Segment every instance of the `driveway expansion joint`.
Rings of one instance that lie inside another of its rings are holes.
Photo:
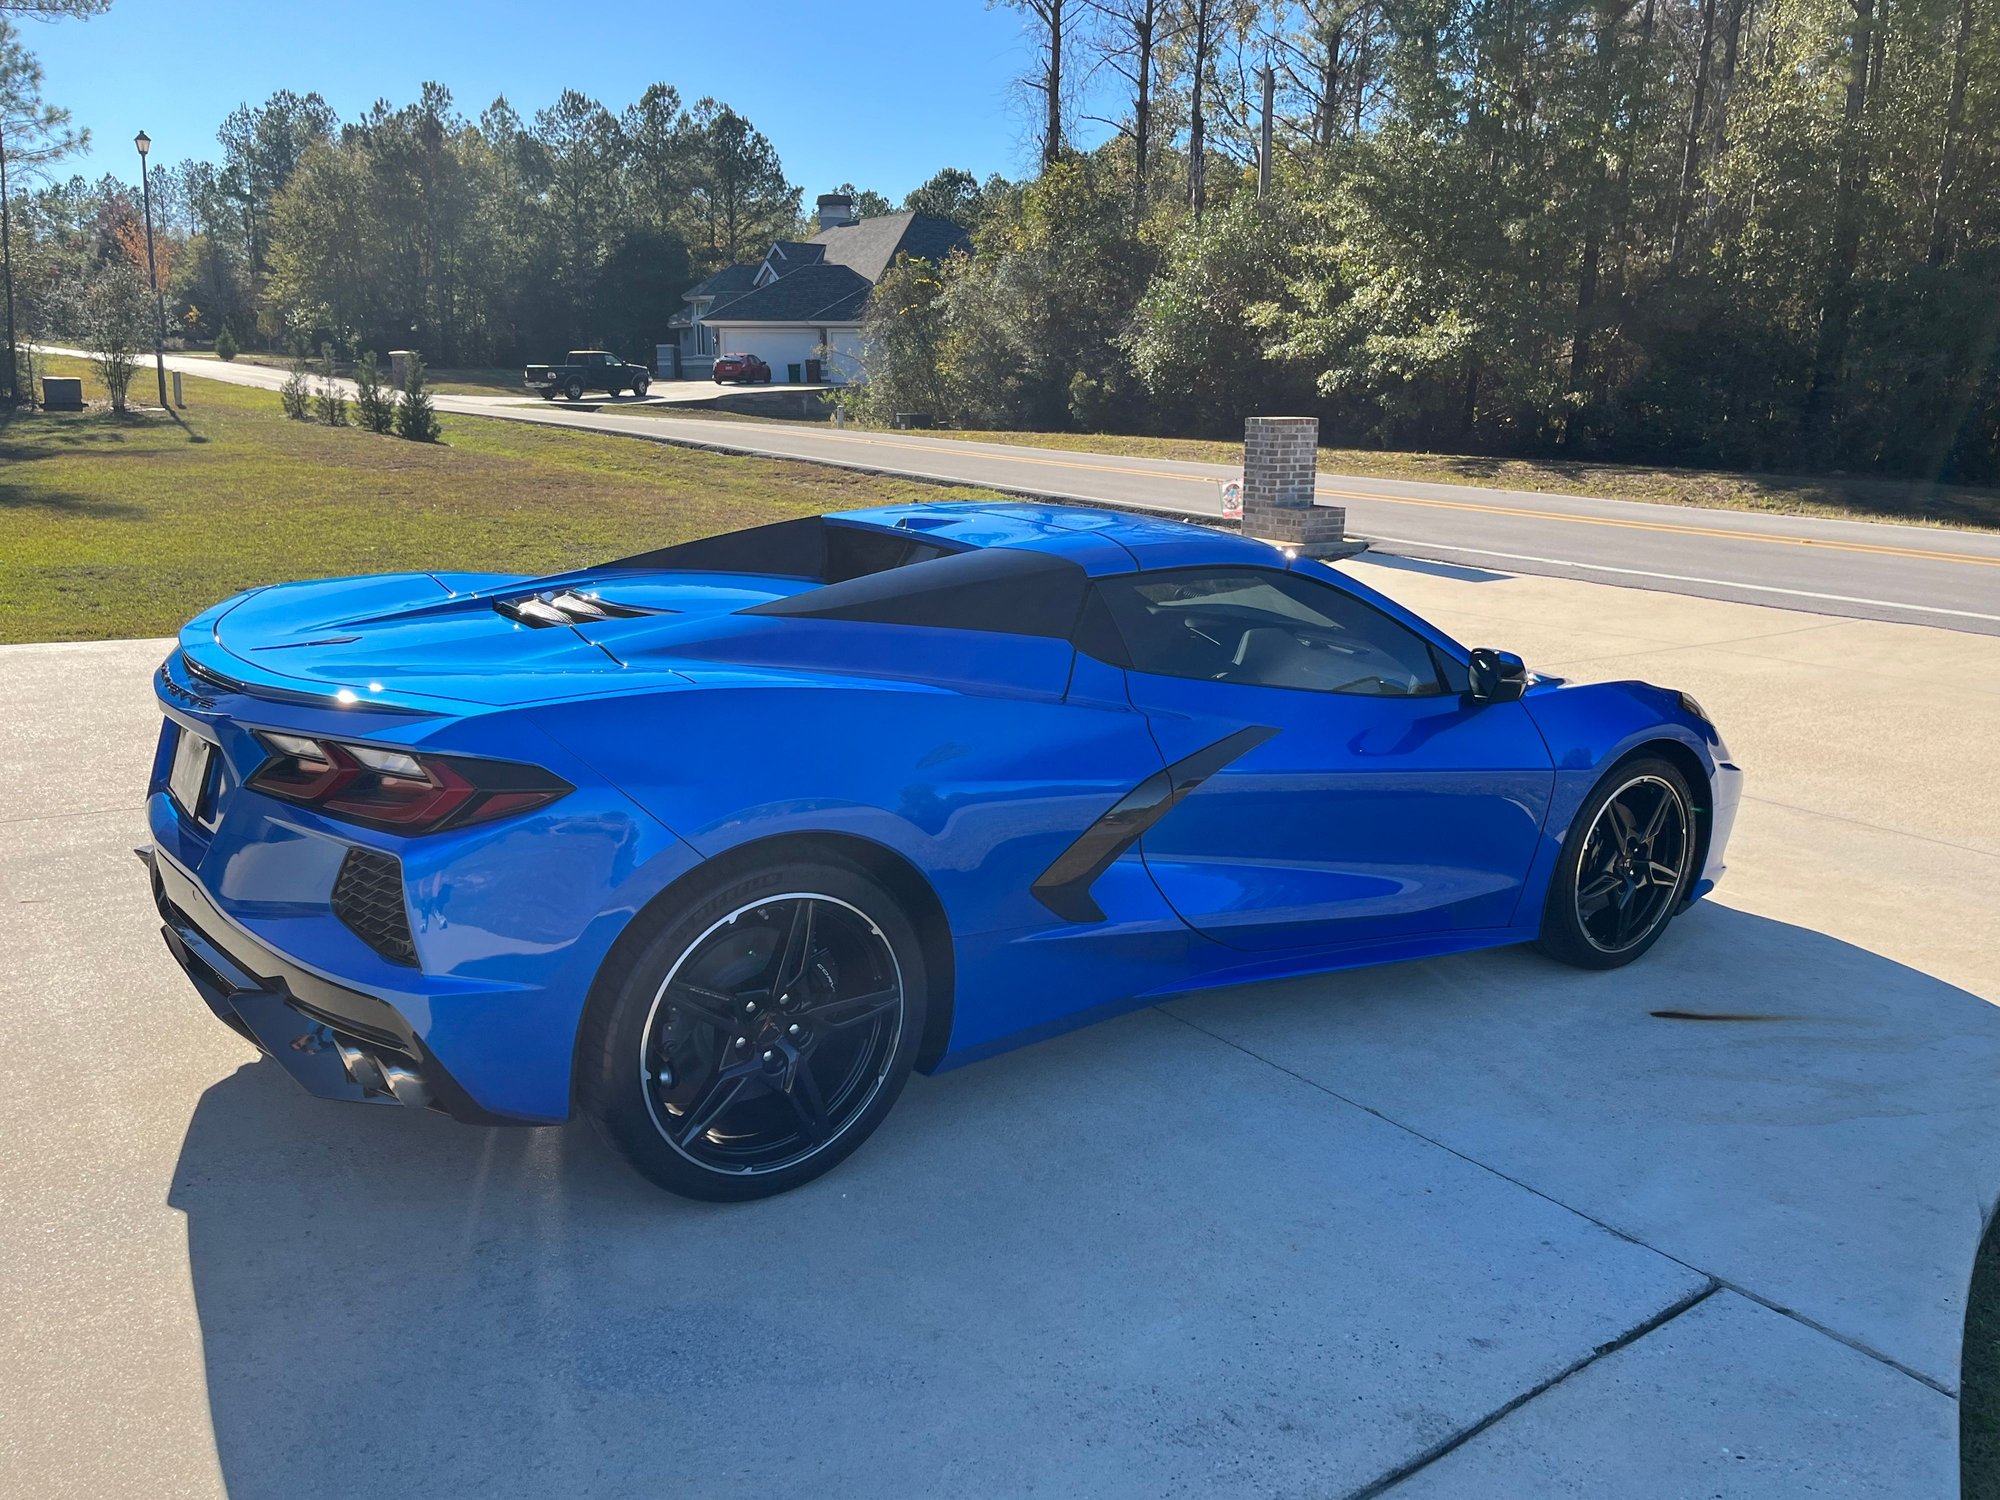
[[[1339,1500],[1373,1500],[1461,1447],[1514,1412],[1609,1355],[1617,1353],[1689,1311],[1724,1287],[1712,1277],[1701,1288],[1679,1299],[1614,1338],[1598,1346],[1553,1375],[1522,1392],[1410,1460],[1360,1488],[1344,1493]]]

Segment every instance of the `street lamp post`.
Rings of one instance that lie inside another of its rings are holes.
[[[142,174],[142,191],[147,245],[149,280],[156,302],[155,354],[160,407],[164,411],[171,411],[168,401],[164,367],[164,337],[165,333],[163,295],[158,284],[150,207],[150,193],[147,160],[151,142],[149,137],[142,129],[135,138],[134,143],[140,157]]]
[[[4,132],[4,121],[0,121],[0,273],[4,273],[7,351],[4,378],[6,399],[11,403],[19,403],[19,363],[16,339],[14,289],[12,269],[6,147]]]

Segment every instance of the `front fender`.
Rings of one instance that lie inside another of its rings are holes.
[[[1690,894],[1693,899],[1711,890],[1723,871],[1722,857],[1740,794],[1741,774],[1715,726],[1689,709],[1680,693],[1637,680],[1586,684],[1538,683],[1521,700],[1546,741],[1555,769],[1555,784],[1539,850],[1515,918],[1520,923],[1540,909],[1566,836],[1580,808],[1607,768],[1644,746],[1666,742],[1674,746],[1684,767],[1700,772],[1693,789],[1708,830],[1703,867]]]

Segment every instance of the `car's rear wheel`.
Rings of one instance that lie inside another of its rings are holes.
[[[783,1192],[821,1175],[858,1147],[886,1116],[907,1080],[924,1027],[926,977],[917,933],[891,895],[863,872],[835,862],[780,863],[729,878],[659,925],[596,989],[578,1055],[582,1107],[613,1147],[646,1177],[672,1192],[702,1200],[744,1200]]]
[[[571,379],[565,387],[565,394],[570,402],[578,402],[583,398],[584,388],[581,380]]]
[[[1610,969],[1632,962],[1656,942],[1682,903],[1693,879],[1697,832],[1690,789],[1680,770],[1664,759],[1647,756],[1622,763],[1601,781],[1578,812],[1549,888],[1538,945],[1547,955],[1581,968]]]

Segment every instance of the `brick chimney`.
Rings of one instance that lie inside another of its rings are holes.
[[[852,198],[844,194],[822,194],[817,197],[817,214],[819,227],[822,232],[832,228],[857,223]]]

